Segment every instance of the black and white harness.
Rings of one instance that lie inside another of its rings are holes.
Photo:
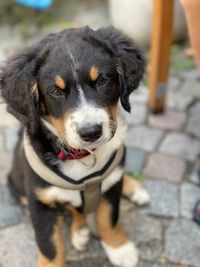
[[[24,131],[23,141],[25,156],[30,166],[37,175],[50,184],[57,187],[68,190],[77,190],[82,191],[83,195],[84,203],[84,213],[88,214],[94,211],[97,207],[99,203],[101,195],[101,184],[105,178],[109,176],[118,165],[123,161],[125,153],[125,148],[123,144],[116,150],[113,153],[107,162],[103,167],[103,168],[93,173],[82,178],[77,181],[65,175],[58,170],[54,170],[50,168],[41,160],[31,143],[29,136],[27,133],[26,128]]]

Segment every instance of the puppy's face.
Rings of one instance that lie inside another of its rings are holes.
[[[118,81],[118,75],[114,59],[105,49],[94,46],[87,41],[77,38],[74,42],[69,39],[67,44],[63,43],[59,44],[50,54],[45,64],[41,69],[37,84],[40,96],[40,111],[45,125],[61,138],[64,143],[74,148],[94,148],[110,140],[114,135],[116,128],[116,106],[119,98]]]
[[[139,50],[135,45],[132,40],[119,31],[112,27],[104,28],[95,31],[87,27],[83,28],[66,30],[55,34],[50,34],[33,47],[16,56],[8,62],[6,66],[1,69],[0,78],[0,85],[3,97],[7,100],[8,106],[8,110],[27,126],[30,132],[36,133],[42,123],[44,124],[68,146],[78,149],[88,148],[92,149],[110,140],[115,133],[117,124],[116,119],[116,108],[119,98],[123,107],[126,111],[130,111],[129,95],[133,90],[137,88],[144,72],[144,61]]]

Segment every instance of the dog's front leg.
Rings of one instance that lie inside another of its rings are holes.
[[[118,266],[123,267],[135,267],[138,262],[138,253],[135,247],[133,242],[129,240],[128,236],[126,234],[118,223],[119,207],[121,192],[122,185],[122,181],[118,182],[104,194],[104,196],[100,203],[96,213],[96,220],[98,233],[101,240],[102,245],[111,263]]]
[[[85,219],[83,215],[77,209],[70,206],[68,208],[72,215],[71,232],[71,240],[73,245],[76,250],[81,251],[85,250],[86,248],[87,243],[89,242],[90,236],[90,232],[88,227],[87,227]]]
[[[123,185],[122,194],[131,201],[135,203],[140,206],[148,204],[150,202],[150,198],[149,194],[143,186],[136,180],[132,177],[128,175],[124,175],[123,178]]]
[[[30,210],[32,222],[35,232],[36,241],[39,249],[38,267],[64,267],[65,261],[65,249],[63,240],[62,235],[62,229],[63,219],[60,215],[56,209],[51,208],[43,204],[36,200],[30,200],[29,203]]]

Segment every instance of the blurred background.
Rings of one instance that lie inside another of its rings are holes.
[[[140,260],[139,267],[200,267],[200,230],[198,224],[193,221],[193,212],[195,204],[200,198],[199,176],[200,132],[200,75],[195,63],[194,53],[189,40],[185,15],[180,1],[148,0],[76,0],[32,1],[28,7],[26,1],[0,0],[0,64],[17,51],[38,41],[45,35],[51,32],[56,32],[66,28],[88,25],[93,28],[97,28],[112,25],[116,26],[131,36],[144,52],[147,62],[147,68],[145,76],[138,90],[132,94],[131,99],[132,113],[128,114],[122,111],[122,115],[128,126],[128,132],[126,138],[127,150],[126,171],[144,183],[151,196],[151,204],[143,208],[138,208],[123,199],[121,205],[121,221],[129,235],[135,242],[140,251]],[[36,249],[33,232],[30,223],[27,210],[19,207],[8,192],[6,175],[11,165],[13,148],[17,139],[18,122],[6,112],[6,105],[0,97],[0,267],[36,267]],[[86,252],[78,254],[68,243],[68,266],[105,267],[112,266],[108,262],[97,240],[93,239]],[[163,6],[164,1],[173,4],[173,12],[168,10],[168,6]],[[173,35],[170,29],[173,22]]]

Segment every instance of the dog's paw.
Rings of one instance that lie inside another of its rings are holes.
[[[72,244],[76,250],[81,251],[85,250],[86,248],[87,243],[89,242],[90,236],[90,231],[88,227],[84,227],[82,228],[81,228],[77,231],[73,233],[72,238]]]
[[[146,189],[141,186],[139,187],[137,187],[132,194],[130,198],[130,200],[140,206],[145,205],[149,203],[150,203],[150,196]]]
[[[136,267],[138,263],[139,255],[138,251],[137,250],[134,245],[134,243],[130,241],[127,243],[119,247],[115,248],[109,246],[102,241],[102,245],[108,257],[108,258],[112,264],[117,266],[124,267]]]

